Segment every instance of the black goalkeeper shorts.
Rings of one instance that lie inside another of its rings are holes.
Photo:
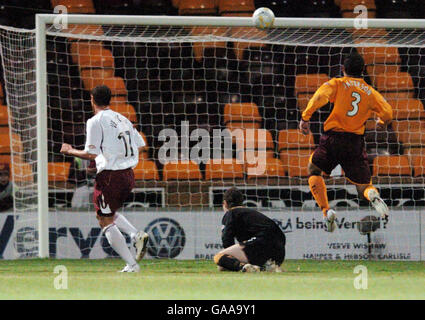
[[[263,266],[270,259],[274,261],[277,265],[281,265],[283,263],[285,256],[285,246],[286,242],[285,235],[282,233],[278,234],[265,237],[255,237],[248,240],[244,242],[244,251],[248,259],[249,263],[254,265]]]

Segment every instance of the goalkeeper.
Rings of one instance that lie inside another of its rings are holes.
[[[214,256],[214,261],[218,266],[220,271],[230,271],[257,272],[261,270],[276,272],[280,272],[280,266],[284,260],[286,239],[284,234],[274,221],[258,211],[248,208],[242,206],[243,200],[243,194],[237,188],[233,187],[226,191],[224,195],[223,208],[225,212],[222,221],[222,240],[224,249]],[[235,237],[239,243],[235,245]]]
[[[322,171],[328,174],[340,163],[347,179],[356,185],[358,193],[369,201],[375,209],[384,219],[388,219],[388,208],[371,182],[371,176],[364,141],[365,122],[374,114],[379,118],[377,126],[383,128],[392,121],[392,109],[380,93],[367,84],[363,79],[364,59],[357,53],[352,53],[344,61],[344,77],[331,79],[320,87],[309,102],[307,107],[303,113],[299,127],[303,134],[310,134],[309,121],[314,112],[328,103],[333,103],[333,110],[324,124],[324,130],[318,147],[311,156],[308,168],[310,175],[308,182],[312,193],[316,201],[322,210],[328,233],[336,228],[335,220],[335,213],[329,206],[325,182],[321,175]]]

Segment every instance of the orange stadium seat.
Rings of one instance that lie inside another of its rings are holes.
[[[148,141],[144,133],[143,132],[139,132],[145,142],[145,146],[140,153],[140,159],[147,160],[149,159],[149,148]]]
[[[254,103],[230,103],[225,105],[224,112],[224,125],[230,130],[238,128],[251,128],[258,129],[261,127],[262,119],[259,113],[257,105]]]
[[[195,162],[188,160],[181,160],[177,161],[171,161],[166,163],[163,168],[163,181],[176,180],[201,180],[202,176],[199,167]]]
[[[325,74],[297,74],[295,82],[295,87],[294,92],[297,99],[298,108],[302,112],[305,110],[309,101],[316,91],[321,85],[329,80],[329,77]]]
[[[265,161],[264,166],[258,163],[252,164],[247,163],[243,166],[247,175],[248,179],[257,178],[277,177],[281,177],[285,176],[285,171],[281,161],[276,158],[267,158],[263,161]]]
[[[70,49],[73,63],[79,65],[80,69],[87,68],[114,68],[114,58],[111,51],[103,47],[102,43],[97,41],[93,42],[93,41],[90,42],[75,42],[71,44]]]
[[[257,28],[237,27],[232,27],[231,32],[232,36],[236,38],[249,39],[253,39],[253,42],[242,41],[244,42],[233,42],[235,54],[238,60],[242,60],[244,53],[247,48],[254,48],[254,50],[259,50],[267,45],[263,42],[256,42],[255,39],[259,39],[264,38],[267,34],[266,32]]]
[[[138,122],[137,115],[135,110],[133,106],[129,104],[112,104],[111,102],[110,107],[111,109],[121,114],[130,120],[133,124],[137,124]]]
[[[425,146],[415,146],[409,147],[410,146],[406,147],[405,146],[403,154],[408,156],[410,157],[420,155],[425,155]]]
[[[0,134],[8,134],[9,132],[9,126],[8,111],[8,107],[0,104]]]
[[[395,73],[391,73],[379,74],[375,77],[376,81],[376,88],[387,100],[396,99],[414,98],[414,87],[412,79],[410,75],[406,72],[397,72]]]
[[[223,16],[251,16],[254,11],[255,11],[255,7],[254,0],[219,0],[218,5],[219,10],[219,14]]]
[[[51,4],[53,8],[59,5],[63,5],[67,7],[68,11],[68,13],[95,13],[95,9],[92,0],[51,0]]]
[[[366,68],[368,74],[371,79],[373,85],[376,85],[376,75],[383,73],[396,73],[400,71],[400,66],[401,60],[398,51],[397,47],[362,47],[358,49],[359,53],[363,56],[365,62]]]
[[[377,156],[373,161],[373,176],[410,176],[412,172],[407,156],[388,156]]]
[[[404,147],[413,146],[421,146],[425,144],[425,121],[417,120],[406,120],[402,121],[392,121],[392,127],[398,138],[398,141],[402,142]]]
[[[365,6],[368,10],[367,12],[368,14],[367,18],[375,18],[376,16],[376,8],[375,1],[373,0],[341,0],[340,3],[340,8],[341,14],[343,18],[356,18],[359,14],[360,13],[355,13],[354,10],[356,6],[361,5]]]
[[[422,155],[412,156],[411,160],[411,164],[414,171],[413,175],[414,177],[425,176],[425,154]]]
[[[301,152],[297,154],[290,154],[292,153],[287,154],[287,160],[286,160],[288,164],[287,167],[288,176],[291,177],[305,177],[309,176],[308,167],[309,160],[312,153],[312,150],[311,152],[307,152],[307,150],[299,150],[303,152]]]
[[[407,119],[425,119],[425,110],[423,105],[421,101],[417,99],[413,99],[400,99],[388,100],[387,102],[392,106],[393,110],[393,118],[398,120]]]
[[[48,180],[51,182],[65,182],[68,180],[70,169],[71,163],[69,162],[49,162],[48,165]]]
[[[91,75],[92,70],[85,74],[86,69],[81,72],[81,78],[84,84],[84,88],[90,91],[95,87],[99,85],[107,85],[110,89],[113,96],[127,96],[127,91],[124,80],[120,77],[100,78],[92,78]]]
[[[12,133],[12,141],[10,141],[10,137],[9,132],[8,132],[4,134],[0,134],[0,154],[9,154],[13,151],[17,153],[23,152],[23,148],[20,136],[17,134]]]
[[[100,69],[96,68],[92,69],[88,68],[90,69],[85,69],[81,70],[81,74],[80,72],[82,78],[92,78],[96,80],[94,81],[98,81],[101,79],[110,78],[114,77],[114,70],[109,68],[104,69]]]
[[[139,161],[137,165],[133,170],[135,175],[135,179],[138,180],[159,180],[159,175],[155,162],[151,160],[147,160],[144,158],[143,151],[139,156]]]
[[[243,178],[244,174],[243,165],[238,163],[236,159],[209,159],[205,166],[205,180],[215,180],[232,179]]]
[[[68,24],[68,28],[60,31],[63,33],[75,34],[79,36],[82,35],[99,36],[103,36],[104,32],[102,26],[100,25],[78,24]],[[81,37],[75,37],[77,38],[70,37],[69,36],[68,41],[72,43],[72,42],[76,41],[80,42],[81,41]]]
[[[279,156],[283,164],[285,171],[291,176],[305,176],[309,159],[315,146],[312,134],[304,135],[297,129],[288,129],[279,131],[278,148]],[[293,166],[298,163],[295,167]]]
[[[312,150],[315,146],[313,136],[311,133],[308,135],[304,135],[297,129],[288,129],[286,130],[282,130],[279,132],[278,145],[278,151],[284,150],[295,149],[307,149]]]
[[[13,178],[15,183],[33,182],[34,175],[30,164],[21,160],[17,160],[15,161],[14,161],[12,166]]]
[[[347,30],[352,33],[353,40],[358,43],[364,42],[365,43],[371,43],[369,42],[376,43],[385,43],[386,41],[384,40],[388,33],[385,29],[374,28],[364,29],[360,28],[356,29],[353,29],[355,28]]]
[[[179,11],[179,15],[215,15],[217,14],[217,10],[215,0],[179,0],[178,7]]]
[[[171,3],[172,1],[172,6],[176,8],[178,8],[180,3],[180,0],[172,0]]]
[[[227,46],[226,41],[216,41],[202,42],[198,41],[193,43],[193,51],[195,59],[199,62],[203,60],[205,49],[209,48],[220,49],[226,49]],[[191,36],[204,36],[208,35],[220,37],[225,37],[228,29],[221,27],[206,27],[196,26],[191,29]]]
[[[236,129],[232,131],[237,150],[236,158],[240,160],[244,157],[243,159],[247,159],[247,151],[255,151],[253,156],[258,157],[258,152],[265,152],[265,158],[274,158],[274,144],[273,139],[271,134],[268,130],[264,129]],[[243,150],[239,149],[243,148]]]

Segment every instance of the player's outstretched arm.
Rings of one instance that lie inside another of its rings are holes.
[[[310,100],[305,110],[303,111],[299,128],[304,135],[310,134],[309,121],[315,111],[322,107],[332,100],[335,93],[335,89],[334,79],[333,79],[323,84],[323,85],[318,89]]]
[[[63,143],[60,151],[62,154],[76,157],[87,160],[94,160],[97,156],[96,154],[92,154],[87,152],[83,150],[79,150],[75,149],[70,145],[65,143]]]

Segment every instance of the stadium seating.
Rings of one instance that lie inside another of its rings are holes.
[[[380,74],[376,75],[376,89],[388,100],[397,99],[414,98],[414,87],[412,79],[410,75],[406,72],[402,72],[390,73],[388,72],[384,74]]]
[[[147,160],[145,157],[146,155],[142,152],[139,156],[139,161],[136,167],[133,169],[136,181],[137,180],[159,180],[159,175],[155,162],[151,160]]]
[[[59,5],[64,5],[68,8],[68,13],[78,13],[80,14],[95,13],[95,9],[92,0],[51,0],[51,4],[53,8]]]
[[[304,150],[303,151],[297,154],[290,154],[292,153],[287,154],[287,173],[289,177],[308,177],[309,175],[308,166],[310,157],[312,152],[307,153],[307,152],[308,151]]]
[[[397,48],[393,47],[362,47],[358,49],[359,53],[363,56],[365,63],[367,72],[371,80],[373,85],[376,86],[376,77],[378,74],[389,73],[398,73],[400,70],[400,66],[401,60]]]
[[[178,0],[178,9],[179,15],[190,15],[194,16],[207,15],[216,15],[217,13],[216,0]]]
[[[423,105],[421,101],[417,99],[402,99],[388,100],[387,102],[392,106],[393,110],[393,118],[398,120],[411,119],[425,119],[425,110]]]
[[[263,38],[268,34],[264,31],[256,28],[237,27],[233,27],[231,31],[232,36],[237,38],[248,39]],[[233,42],[234,49],[235,55],[238,60],[242,60],[247,48],[258,51],[266,47],[266,44],[262,42],[258,42],[252,41],[253,42],[241,41]]]
[[[222,41],[212,41],[210,42],[197,42],[193,43],[193,49],[194,57],[196,61],[201,62],[204,57],[204,53],[208,48],[213,50],[212,56],[216,58],[217,50],[221,50],[225,51],[226,47],[227,47],[226,42]],[[215,28],[207,27],[193,27],[191,30],[191,35],[196,36],[212,35],[215,36],[225,36],[226,32],[226,28],[220,27],[213,27]]]
[[[97,25],[81,24],[68,24],[68,29],[61,30],[63,31],[61,32],[82,35],[80,34],[94,36],[100,36],[104,35],[104,30],[103,32],[102,26]],[[70,42],[80,41],[82,39],[78,38],[73,38],[72,37],[68,38],[69,43]]]
[[[188,160],[180,160],[176,161],[171,161],[164,164],[163,171],[163,181],[176,180],[201,180],[202,176],[199,167],[195,162]]]
[[[251,16],[255,9],[255,5],[253,0],[219,0],[218,5],[219,14],[223,16]]]
[[[148,141],[145,134],[143,132],[139,132],[145,142],[145,146],[140,153],[140,158],[144,160],[148,160],[150,158],[149,155],[149,146]]]
[[[246,163],[244,165],[244,169],[248,179],[259,178],[277,177],[281,177],[285,176],[285,171],[282,163],[280,159],[274,158],[266,158],[254,164]]]
[[[407,156],[401,155],[403,156],[377,156],[373,161],[373,176],[410,176],[412,171],[410,166],[409,161]]]
[[[398,138],[398,141],[402,142],[404,147],[420,146],[425,144],[425,121],[417,120],[405,120],[401,121],[392,121],[392,127]]]
[[[285,170],[289,176],[307,176],[308,174],[307,167],[309,159],[315,146],[312,134],[304,135],[297,129],[289,129],[279,131],[278,144],[278,149],[279,155]]]
[[[209,159],[205,165],[205,180],[214,180],[237,179],[242,179],[244,176],[244,169],[242,164],[238,163],[236,159]]]
[[[231,103],[225,105],[224,110],[224,124],[228,130],[232,130],[237,128],[246,129],[250,128],[259,129],[262,123],[262,119],[259,113],[257,105],[254,103]]]
[[[330,79],[326,74],[297,74],[295,82],[295,87],[294,91],[297,101],[298,107],[301,112],[305,110],[307,106],[309,101],[314,94],[317,89],[324,83]]]
[[[411,159],[411,163],[413,170],[413,175],[414,177],[425,176],[425,154],[421,154],[423,155],[412,156]]]
[[[0,154],[9,154],[13,151],[19,153],[19,152],[23,152],[23,148],[20,136],[18,134],[12,133],[12,139],[10,139],[10,137],[9,132],[8,132],[4,134],[0,134]]]
[[[355,18],[358,16],[359,12],[354,12],[356,6],[361,5],[365,6],[367,9],[367,18],[375,18],[376,16],[376,8],[375,1],[373,0],[341,0],[339,5],[340,7],[341,14],[343,18]]]
[[[274,144],[271,132],[265,129],[242,129],[240,130],[236,129],[232,131],[232,132],[236,146],[236,158],[240,160],[244,159],[247,160],[247,150],[251,152],[248,154],[249,158],[251,156],[257,157],[259,152],[264,152],[266,158],[274,158]],[[243,138],[244,145],[243,143],[243,151],[238,149],[242,147],[241,142]]]
[[[71,163],[69,162],[49,162],[48,165],[48,180],[51,182],[65,182],[68,180],[69,176]]]
[[[110,104],[110,108],[115,111],[121,114],[130,120],[133,124],[137,125],[138,121],[136,112],[133,106],[129,104],[125,103],[119,103],[113,102]]]
[[[114,68],[114,59],[111,51],[104,48],[101,42],[75,42],[70,44],[70,50],[73,63],[77,64],[81,69],[90,68]]]
[[[9,131],[9,123],[8,114],[8,110],[7,106],[3,105],[0,102],[0,134],[7,134]]]
[[[307,135],[303,135],[298,129],[289,129],[285,130],[281,130],[279,133],[278,144],[278,152],[281,152],[283,150],[297,150],[304,149],[311,150],[315,147],[313,138],[312,134]]]

